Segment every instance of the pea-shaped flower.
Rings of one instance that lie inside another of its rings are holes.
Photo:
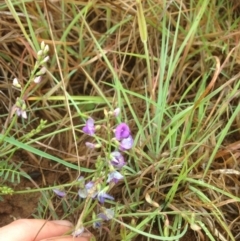
[[[66,192],[62,190],[58,189],[53,189],[53,192],[60,197],[65,197],[66,196]]]
[[[114,200],[114,197],[110,196],[112,195],[107,194],[105,190],[102,190],[98,192],[97,197],[98,201],[102,204],[105,202],[105,199]]]
[[[128,137],[121,140],[120,145],[120,150],[123,151],[131,149],[133,145],[134,141],[131,135],[128,136]]]
[[[103,220],[107,221],[111,220],[114,216],[114,210],[110,209],[105,209],[104,212],[98,214],[97,217],[102,219]]]
[[[121,123],[116,127],[115,132],[115,137],[117,140],[121,140],[128,137],[130,134],[130,130],[129,126],[125,123]]]
[[[97,196],[98,192],[93,189],[94,185],[94,182],[91,181],[87,183],[84,187],[85,188],[80,188],[78,192],[78,195],[82,198],[86,198],[89,194],[91,198],[95,198]]]
[[[122,179],[123,179],[123,175],[119,172],[118,171],[114,171],[108,174],[108,176],[107,183],[112,182],[116,183],[115,184]]]
[[[110,156],[110,161],[113,166],[117,168],[122,168],[125,164],[126,166],[126,161],[125,163],[123,155],[120,152],[116,151],[115,151],[111,153]]]
[[[90,118],[86,121],[86,125],[82,128],[84,129],[82,129],[84,133],[89,135],[92,136],[93,136],[95,132],[95,128],[94,121],[92,118]]]

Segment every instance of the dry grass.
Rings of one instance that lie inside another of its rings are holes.
[[[139,4],[135,1],[23,1],[6,1],[1,6],[0,85],[0,120],[2,135],[11,126],[8,136],[12,136],[21,143],[32,146],[72,164],[72,169],[51,161],[27,150],[24,152],[28,161],[20,167],[24,170],[40,170],[44,180],[45,169],[58,173],[59,180],[54,184],[72,183],[81,172],[85,175],[95,169],[94,162],[100,153],[87,150],[84,144],[88,137],[82,134],[81,129],[86,116],[92,116],[101,123],[103,116],[103,108],[111,109],[121,105],[123,111],[124,120],[128,122],[135,136],[135,147],[129,154],[129,168],[125,173],[125,182],[117,185],[110,193],[115,197],[117,218],[106,224],[101,233],[91,228],[91,208],[87,211],[86,226],[95,236],[97,240],[157,240],[155,236],[162,236],[160,240],[240,240],[239,231],[239,186],[240,182],[239,157],[239,131],[240,127],[239,108],[239,78],[240,60],[239,53],[240,23],[239,19],[240,7],[238,1],[201,1],[166,1],[148,0],[141,2],[147,29],[147,41],[143,41],[143,26],[139,25]],[[13,78],[17,77],[22,85],[26,84],[31,73],[41,40],[50,46],[48,71],[34,93],[27,97],[28,120],[18,119],[11,127],[12,120],[9,115],[19,93],[12,85]],[[41,214],[45,218],[57,217],[50,207],[54,206],[61,218],[68,218],[75,222],[84,205],[79,203],[75,188],[68,190],[75,194],[71,204],[62,200],[58,204],[53,197],[48,210]],[[1,143],[1,159],[9,161],[20,159],[16,149],[21,148],[20,144],[6,142]],[[40,118],[48,121],[40,132],[28,138],[27,134],[38,127]],[[207,6],[200,17],[201,6]],[[180,234],[188,230],[182,239]]]

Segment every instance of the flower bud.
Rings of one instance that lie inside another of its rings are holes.
[[[120,113],[120,108],[117,108],[113,111],[113,114],[116,118]]]
[[[43,50],[39,50],[37,53],[37,56],[40,57],[43,55]]]
[[[41,82],[42,76],[37,76],[36,79],[35,77],[33,81],[37,84]]]
[[[43,40],[40,45],[41,50],[44,50],[45,46],[45,42]]]
[[[43,50],[43,53],[46,54],[47,54],[47,53],[49,50],[49,45],[46,45]]]
[[[21,88],[21,85],[19,83],[17,78],[14,78],[13,81],[13,86],[18,87],[16,88]]]

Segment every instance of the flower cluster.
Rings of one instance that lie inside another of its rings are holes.
[[[22,116],[22,118],[27,119],[26,106],[26,104],[24,100],[18,97],[15,105],[16,111],[17,116]]]
[[[97,215],[98,221],[96,221],[93,223],[93,227],[96,228],[100,228],[101,226],[101,222],[103,221],[107,221],[111,220],[114,216],[114,210],[110,209],[103,209],[105,210]]]
[[[132,148],[133,144],[133,140],[132,135],[131,135],[129,126],[125,123],[122,123],[118,125],[115,130],[115,138],[120,142],[120,146],[119,147],[121,151],[128,150]]]
[[[101,223],[104,221],[108,221],[114,217],[114,209],[105,209],[102,205],[107,201],[113,201],[114,197],[108,193],[118,182],[124,179],[124,176],[121,172],[124,166],[127,164],[124,157],[133,146],[134,141],[131,132],[129,125],[127,123],[123,122],[117,125],[110,125],[115,122],[110,117],[117,117],[120,113],[120,108],[118,108],[113,111],[104,111],[106,124],[96,125],[95,120],[91,117],[87,119],[85,124],[82,129],[84,133],[92,137],[94,139],[93,143],[88,141],[85,143],[86,147],[92,150],[101,148],[102,155],[98,157],[95,163],[96,171],[93,177],[85,183],[85,178],[81,176],[78,180],[79,184],[78,196],[82,199],[95,200],[101,204],[101,212],[94,217],[98,220],[93,223],[93,227],[96,228],[101,227]],[[81,235],[84,230],[82,218],[85,215],[80,215],[79,221],[73,234],[74,237]],[[67,195],[61,190],[53,190],[59,197],[64,197]],[[103,139],[108,140],[107,142],[99,141]]]
[[[49,50],[49,46],[42,42],[40,46],[41,48],[37,53],[37,59],[28,81],[24,87],[20,84],[18,79],[16,78],[13,79],[13,86],[21,90],[21,96],[17,98],[16,104],[15,104],[13,108],[12,115],[14,112],[18,115],[16,116],[21,116],[22,118],[27,119],[26,106],[27,108],[25,101],[27,97],[31,94],[31,90],[33,89],[35,85],[40,83],[43,75],[45,74],[47,70],[45,66],[44,66],[47,61],[49,60],[49,56],[47,54]]]
[[[84,187],[79,189],[78,194],[81,198],[91,197],[93,199],[97,199],[102,205],[105,201],[105,199],[114,200],[114,198],[110,195],[106,193],[109,187],[107,186],[103,189],[102,190],[100,185],[96,185],[93,181],[89,181]]]
[[[108,176],[107,183],[112,183],[110,182],[116,183],[120,180],[123,179],[123,175],[119,172],[116,170],[120,170],[124,165],[126,165],[123,154],[120,152],[123,152],[127,150],[130,150],[133,146],[134,141],[129,127],[126,123],[123,122],[116,126],[116,127],[113,131],[115,137],[112,139],[114,143],[116,143],[118,147],[118,149],[110,153],[109,158],[109,165],[110,173],[108,173]],[[89,118],[86,122],[86,123],[82,130],[86,134],[91,135],[89,136],[94,136],[96,131],[102,127],[98,126],[95,126],[95,122],[93,118]],[[101,146],[100,144],[96,144],[89,142],[85,143],[87,147],[92,149],[96,148],[100,148]],[[120,112],[120,108],[116,108],[112,113],[113,116],[118,116]]]

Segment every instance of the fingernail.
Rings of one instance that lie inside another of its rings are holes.
[[[52,221],[49,221],[58,225],[64,226],[73,227],[73,224],[70,222],[66,220],[56,220]]]

